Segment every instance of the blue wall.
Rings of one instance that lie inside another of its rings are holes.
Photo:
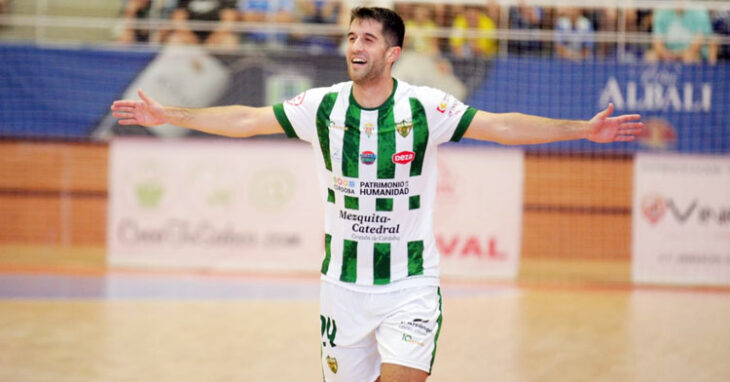
[[[471,94],[467,101],[474,107],[494,112],[507,112],[516,111],[562,119],[588,119],[612,101],[616,107],[614,114],[640,113],[645,121],[651,122],[648,128],[654,131],[655,137],[645,137],[646,144],[635,143],[602,145],[579,141],[541,145],[539,150],[566,149],[573,151],[630,151],[647,148],[649,143],[673,151],[704,153],[730,153],[730,66],[726,63],[717,66],[697,65],[686,66],[673,64],[654,65],[636,64],[622,64],[614,62],[595,62],[575,63],[552,59],[500,59],[495,62],[492,70],[481,87]]]
[[[155,53],[145,52],[47,48],[19,45],[0,45],[0,136],[45,137],[87,137],[107,112],[112,101],[116,99],[151,60]]]
[[[493,60],[477,88],[464,100],[472,106],[492,112],[516,111],[563,119],[589,119],[610,101],[617,106],[616,113],[641,113],[650,126],[642,142],[602,145],[579,141],[527,147],[528,150],[556,150],[578,152],[608,151],[621,153],[652,149],[698,153],[730,153],[730,66],[727,62],[716,66],[649,65],[611,62],[588,62],[576,63],[547,58],[509,58]],[[88,137],[101,119],[107,115],[111,102],[118,97],[155,56],[153,51],[48,48],[22,45],[0,45],[0,137]],[[327,67],[313,73],[324,78],[312,78],[312,84],[335,82],[326,75],[337,75],[339,81],[344,79],[343,57],[333,56],[320,61]],[[302,56],[283,55],[269,58],[277,63],[277,67],[302,67]],[[247,98],[229,97],[221,101],[229,103],[248,103]],[[224,65],[234,65],[236,57],[219,57]],[[246,94],[263,94],[265,89],[247,89]],[[265,82],[255,85],[265,88]]]

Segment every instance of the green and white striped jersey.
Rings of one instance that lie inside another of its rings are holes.
[[[354,289],[373,290],[373,285],[438,285],[439,257],[432,227],[432,215],[437,183],[437,144],[460,140],[477,111],[444,92],[432,88],[413,86],[394,79],[394,90],[388,100],[378,108],[366,108],[359,106],[352,95],[352,82],[343,82],[327,88],[314,88],[273,107],[276,117],[288,136],[310,142],[315,148],[326,211],[325,224],[325,256],[322,266],[323,279],[341,283]]]

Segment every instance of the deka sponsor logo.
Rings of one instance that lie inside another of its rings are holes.
[[[402,151],[398,153],[397,153],[392,156],[392,160],[394,163],[401,164],[406,164],[412,162],[415,158],[415,153],[411,151]]]

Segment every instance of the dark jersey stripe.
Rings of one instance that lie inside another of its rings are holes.
[[[421,208],[420,207],[420,195],[414,195],[409,197],[409,210],[413,210]]]
[[[476,108],[468,107],[462,116],[458,124],[450,141],[457,142],[461,140],[467,129],[471,123],[477,111]]]
[[[413,150],[415,154],[415,158],[411,163],[410,176],[416,176],[421,175],[423,165],[428,141],[428,124],[424,108],[420,101],[415,98],[410,98],[411,111],[413,127]]]
[[[373,268],[374,284],[379,285],[388,284],[390,280],[391,252],[391,243],[374,243],[374,259]]]
[[[296,133],[284,110],[283,104],[280,103],[273,105],[273,110],[276,118],[279,123],[283,129],[288,138],[298,138]]]
[[[359,198],[346,195],[344,196],[345,208],[354,210],[358,210],[359,208]]]
[[[414,241],[407,243],[408,253],[408,276],[422,275],[424,270],[423,267],[423,254],[424,246],[423,241]]]
[[[396,133],[393,109],[392,107],[379,109],[378,120],[378,130],[377,179],[393,179],[395,176],[395,163],[393,163],[392,158],[395,153],[396,147]]]
[[[376,198],[376,211],[392,211],[393,209],[393,198]]]
[[[344,240],[343,254],[342,259],[342,265],[340,279],[341,281],[355,283],[357,278],[357,242],[349,240]]]
[[[331,242],[332,236],[329,234],[325,234],[325,257],[322,264],[321,270],[322,274],[327,274],[328,271],[331,258]]]
[[[332,166],[331,162],[329,132],[330,115],[335,103],[338,93],[327,93],[324,97],[319,106],[316,118],[317,132],[325,166],[328,171],[332,171]]]
[[[360,121],[361,109],[356,105],[351,103],[348,107],[345,119],[345,130],[343,142],[342,159],[342,168],[343,176],[355,178],[358,177],[359,169],[359,156],[360,134]]]

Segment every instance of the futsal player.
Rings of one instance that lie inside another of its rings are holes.
[[[111,109],[121,125],[153,126],[168,123],[213,134],[236,137],[281,133],[309,142],[317,152],[318,173],[326,212],[324,258],[321,268],[321,362],[325,381],[424,381],[431,372],[442,322],[439,282],[439,256],[432,229],[432,215],[436,188],[437,148],[440,143],[459,140],[464,137],[508,144],[530,144],[581,139],[597,142],[632,141],[642,128],[639,115],[612,116],[613,104],[589,120],[558,120],[516,113],[497,114],[474,109],[440,90],[410,85],[391,77],[391,66],[400,57],[405,31],[403,21],[395,12],[381,8],[357,8],[352,10],[346,57],[350,81],[323,88],[311,89],[286,102],[266,107],[231,106],[196,109],[163,106],[139,90],[140,100],[115,101]]]

